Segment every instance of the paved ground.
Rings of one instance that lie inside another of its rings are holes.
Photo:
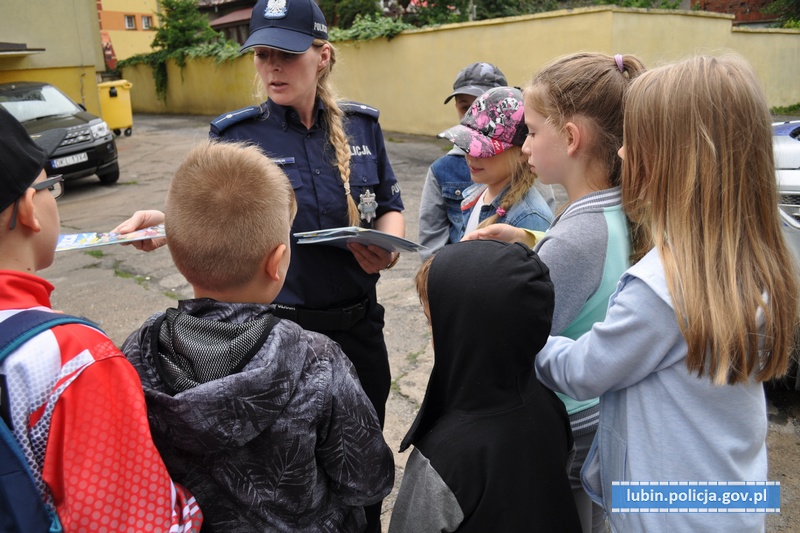
[[[176,299],[192,296],[188,285],[172,264],[167,249],[147,254],[123,246],[108,246],[85,251],[64,252],[57,255],[55,264],[42,274],[57,286],[53,299],[56,308],[97,321],[118,345],[149,315],[175,305]],[[68,183],[65,196],[59,202],[63,232],[108,231],[137,209],[161,208],[170,177],[189,147],[206,138],[209,117],[136,115],[134,119],[133,137],[118,137],[122,175],[116,187],[101,187],[95,177]],[[419,258],[406,253],[397,266],[382,277],[378,287],[380,300],[386,308],[386,335],[394,382],[387,409],[386,438],[393,449],[397,449],[421,402],[432,363],[430,336],[413,287],[413,277],[420,263]],[[770,478],[782,482],[782,514],[768,517],[768,531],[800,532],[800,422],[800,401],[797,394],[779,390],[770,394]],[[387,147],[394,169],[403,187],[408,237],[416,240],[418,204],[426,169],[431,162],[449,148],[450,144],[428,138],[386,132]],[[398,487],[407,454],[396,454]],[[384,504],[384,523],[388,524],[394,495]]]

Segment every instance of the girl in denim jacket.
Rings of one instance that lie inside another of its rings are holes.
[[[524,110],[521,90],[511,87],[497,87],[487,91],[475,100],[459,124],[439,134],[443,138],[447,138],[466,153],[466,161],[474,184],[465,190],[461,208],[463,218],[461,236],[474,229],[497,223],[506,223],[516,227],[543,232],[548,228],[552,219],[552,212],[546,201],[534,185],[536,176],[525,163],[521,150],[527,131],[524,122]]]

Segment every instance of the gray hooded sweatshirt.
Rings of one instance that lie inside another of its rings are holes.
[[[304,330],[291,321],[275,319],[268,305],[223,303],[208,299],[180,301],[178,308],[152,317],[124,343],[123,350],[139,374],[143,384],[153,438],[172,477],[194,494],[205,516],[204,532],[323,531],[361,532],[365,523],[363,506],[379,501],[392,489],[394,474],[393,454],[384,441],[376,415],[360,385],[352,366],[337,344],[322,335]]]

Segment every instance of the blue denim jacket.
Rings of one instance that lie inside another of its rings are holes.
[[[464,191],[473,185],[463,152],[460,156],[452,151],[435,161],[431,166],[432,172],[439,184],[445,204],[449,223],[450,243],[458,242],[461,236],[462,218],[461,203],[465,196]]]
[[[523,198],[511,207],[504,216],[498,218],[496,223],[505,223],[517,227],[537,231],[547,231],[553,219],[553,214],[546,201],[536,187],[532,185]],[[474,184],[464,192],[465,198],[462,202],[461,208],[462,212],[462,222],[459,240],[464,236],[467,224],[472,211],[487,186],[483,184]],[[480,206],[479,223],[494,214],[508,190],[507,186],[502,192],[495,197],[491,204]]]

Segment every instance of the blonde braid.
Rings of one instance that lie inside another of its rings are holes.
[[[526,162],[515,159],[517,162],[511,170],[512,174],[509,189],[502,199],[498,208],[507,212],[517,203],[524,198],[525,195],[534,184],[536,176],[530,169]],[[497,222],[499,216],[495,213],[480,223],[477,228],[482,228]],[[518,151],[521,149],[515,147]]]
[[[338,168],[347,199],[348,215],[348,223],[352,226],[359,226],[361,222],[360,212],[350,192],[350,161],[351,157],[348,140],[343,125],[343,118],[344,114],[337,101],[332,85],[329,80],[331,71],[336,60],[336,53],[335,48],[326,41],[316,39],[312,45],[318,48],[328,43],[332,51],[329,64],[321,71],[317,83],[317,93],[324,105],[324,119],[329,129],[329,140],[335,152],[335,163]]]

